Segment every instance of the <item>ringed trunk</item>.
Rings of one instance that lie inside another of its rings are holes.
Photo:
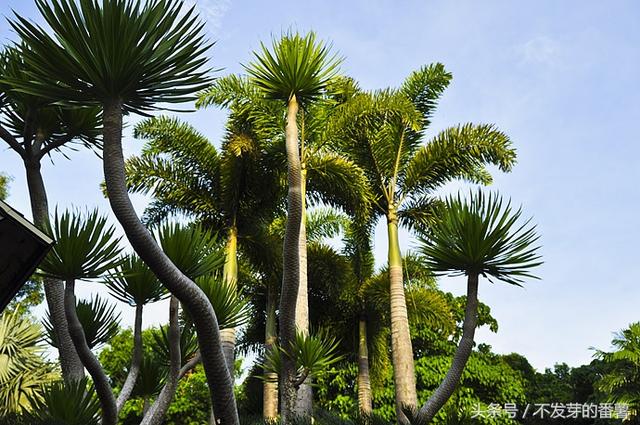
[[[367,324],[366,317],[363,313],[359,319],[359,323],[358,366],[358,403],[360,415],[364,418],[369,417],[372,413],[372,400],[368,358]]]
[[[424,424],[428,424],[449,399],[455,391],[471,353],[474,345],[474,337],[478,319],[477,315],[478,305],[478,273],[470,273],[468,277],[467,301],[463,326],[463,333],[453,358],[450,368],[442,382],[419,411],[419,423]]]
[[[69,332],[64,306],[65,290],[63,281],[45,277],[43,286],[46,300],[56,338],[63,379],[67,382],[78,381],[85,376],[84,367],[77,353]],[[25,160],[25,167],[31,207],[34,224],[40,229],[44,230],[49,221],[48,200],[41,172],[41,165],[39,159]]]
[[[402,409],[415,409],[417,404],[416,383],[412,348],[403,281],[402,259],[399,245],[397,217],[395,211],[391,211],[388,217],[388,241],[389,245],[388,260],[390,284],[390,303],[392,354],[396,400],[397,421],[402,424],[408,424],[408,420]]]
[[[278,386],[277,382],[278,378],[277,374],[272,372],[264,372],[263,395],[263,419],[267,422],[271,422],[277,420],[278,410]],[[266,321],[265,330],[265,352],[274,348],[277,342],[276,323],[276,311],[277,303],[275,289],[270,283],[267,289]]]
[[[302,217],[301,167],[299,154],[297,121],[298,103],[294,94],[289,101],[287,107],[286,138],[286,147],[288,170],[288,198],[286,227],[283,248],[283,277],[280,304],[280,346],[287,348],[294,342],[296,334],[296,308],[300,275],[299,250],[299,235]],[[283,361],[279,387],[281,397],[282,421],[283,425],[290,425],[294,420],[297,391],[294,385],[295,377],[295,359],[285,355]]]
[[[231,376],[227,367],[222,349],[217,318],[211,304],[202,290],[175,266],[157,244],[147,228],[143,226],[129,198],[125,178],[124,158],[122,148],[122,105],[118,100],[104,103],[103,122],[103,162],[105,182],[109,201],[112,209],[134,250],[173,295],[177,297],[189,311],[195,325],[204,368],[209,386],[216,389],[211,392],[212,404],[217,417],[222,425],[238,425],[239,421]]]
[[[232,225],[229,230],[228,237],[225,249],[225,263],[223,271],[223,279],[226,284],[233,288],[237,288],[238,270],[237,256],[238,236],[236,225]],[[222,347],[229,372],[233,378],[235,370],[235,355],[236,335],[235,328],[228,328],[220,331]]]

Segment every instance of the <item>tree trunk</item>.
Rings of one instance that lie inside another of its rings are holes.
[[[369,417],[372,413],[372,399],[370,378],[369,371],[368,351],[367,332],[367,324],[366,317],[363,313],[359,319],[359,334],[358,357],[358,403],[360,415],[364,418]]]
[[[129,398],[134,388],[139,375],[143,356],[142,325],[143,304],[136,305],[134,324],[133,345],[132,359],[129,371],[120,393],[116,401],[117,409],[119,413]]]
[[[223,271],[223,279],[226,284],[234,288],[237,287],[238,272],[237,253],[237,248],[238,242],[237,237],[237,229],[235,224],[230,227],[227,241],[225,249],[225,263]],[[220,330],[223,351],[229,372],[233,379],[235,371],[235,353],[236,337],[235,328]]]
[[[278,413],[278,388],[277,381],[278,377],[276,373],[270,372],[264,372],[263,395],[263,419],[267,422],[276,421]],[[274,286],[269,284],[267,290],[266,318],[265,335],[265,352],[273,349],[277,342],[276,323],[276,294]]]
[[[164,284],[170,292],[178,298],[188,310],[196,328],[204,368],[210,388],[216,388],[211,393],[212,404],[221,425],[237,425],[239,421],[233,389],[233,382],[228,370],[222,349],[217,319],[211,304],[201,289],[175,266],[157,244],[147,228],[142,225],[129,199],[125,179],[124,159],[122,149],[122,105],[118,102],[108,102],[104,104],[103,125],[103,162],[105,182],[109,201],[112,209],[134,250]]]
[[[74,292],[75,280],[70,280],[66,282],[65,295],[65,309],[70,335],[80,358],[93,380],[96,391],[102,410],[102,425],[116,425],[118,418],[116,403],[110,384],[109,380],[98,360],[88,346],[86,340],[83,328],[77,316],[76,309],[76,304]]]
[[[445,404],[454,392],[459,382],[474,345],[474,337],[478,319],[477,315],[478,305],[478,273],[468,275],[467,305],[466,305],[465,318],[463,324],[463,333],[455,353],[449,370],[441,383],[420,410],[418,418],[418,422],[422,424],[428,424],[438,412]]]
[[[283,250],[283,277],[280,304],[280,346],[288,349],[295,340],[296,332],[296,307],[300,275],[299,252],[299,237],[302,215],[301,176],[301,167],[299,153],[297,121],[298,104],[295,95],[288,101],[287,112],[286,135],[286,148],[288,168],[288,210]],[[281,413],[282,425],[290,425],[294,419],[297,390],[294,385],[295,377],[295,359],[285,355],[283,357],[282,372],[280,376]]]
[[[64,306],[65,290],[63,282],[55,279],[45,278],[44,283],[45,296],[58,347],[59,356],[64,382],[78,381],[85,377],[84,367],[76,351],[68,329]],[[41,165],[38,159],[25,160],[26,175],[34,224],[43,231],[49,222],[48,201],[45,187],[41,172]],[[31,156],[35,156],[32,151]]]
[[[301,199],[302,209],[299,236],[299,244],[298,249],[300,273],[299,286],[296,305],[296,329],[305,335],[309,335],[309,315],[308,292],[307,248],[306,223],[306,179],[307,173],[304,164],[301,169]],[[312,415],[313,403],[313,395],[310,376],[297,388],[297,394],[295,412],[296,416],[302,418],[310,418]]]
[[[402,409],[415,409],[417,405],[416,383],[412,348],[403,281],[402,259],[399,244],[397,218],[395,211],[391,210],[388,217],[388,240],[389,246],[388,259],[390,283],[390,303],[392,354],[396,400],[397,421],[402,424],[408,424],[408,420]]]
[[[160,425],[164,421],[164,417],[176,392],[180,376],[182,359],[181,358],[179,315],[179,301],[174,295],[170,299],[170,311],[169,318],[168,339],[170,359],[169,371],[166,382],[156,400],[142,420],[141,425]]]

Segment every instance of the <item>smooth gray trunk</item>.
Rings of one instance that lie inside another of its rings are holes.
[[[102,425],[116,425],[118,418],[116,403],[110,384],[109,379],[102,368],[100,363],[87,344],[84,331],[76,313],[76,304],[74,292],[75,280],[70,280],[66,282],[65,295],[65,309],[70,335],[80,358],[93,380],[96,392],[99,399],[102,411]]]
[[[127,192],[122,144],[122,106],[118,101],[104,104],[103,122],[104,128],[104,138],[103,161],[105,182],[109,200],[112,209],[134,250],[164,284],[170,292],[178,298],[189,312],[194,321],[202,357],[202,361],[209,386],[216,389],[211,392],[212,404],[217,418],[222,425],[238,425],[239,421],[233,389],[233,382],[227,367],[221,345],[218,322],[211,304],[201,289],[175,266],[157,244],[147,228],[143,226],[132,205]]]
[[[474,337],[478,319],[477,317],[478,303],[477,292],[478,294],[478,274],[469,274],[468,279],[467,302],[463,327],[463,333],[453,358],[450,368],[445,377],[439,386],[433,393],[419,411],[418,418],[418,423],[423,424],[429,424],[433,418],[449,399],[454,392],[459,382],[465,367],[470,356],[474,345]]]
[[[119,413],[129,398],[134,388],[139,375],[143,356],[142,323],[143,305],[137,305],[135,308],[134,331],[133,336],[133,346],[132,359],[128,374],[121,391],[116,401],[117,409]]]
[[[57,343],[63,379],[67,382],[78,381],[84,377],[85,373],[84,368],[75,348],[68,329],[64,306],[65,290],[63,282],[55,279],[45,278],[43,282],[45,297]],[[34,225],[43,231],[47,227],[49,220],[48,201],[45,187],[41,172],[41,165],[39,159],[29,159],[24,162]],[[30,156],[36,156],[32,152]]]
[[[140,425],[158,425],[162,424],[164,417],[175,394],[180,377],[182,359],[181,358],[179,315],[179,300],[173,295],[170,300],[170,310],[169,319],[168,338],[170,359],[169,371],[166,382],[157,398],[143,419]]]

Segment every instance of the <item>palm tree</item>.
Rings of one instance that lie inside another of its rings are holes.
[[[133,336],[134,340],[131,363],[128,374],[116,401],[118,411],[120,411],[130,396],[136,384],[143,359],[142,326],[143,309],[146,304],[155,302],[164,298],[168,295],[165,289],[157,278],[140,258],[136,256],[126,256],[120,266],[105,279],[105,283],[114,297],[119,300],[135,307],[135,312]]]
[[[444,130],[423,145],[422,137],[429,124],[438,99],[450,81],[451,76],[441,64],[434,64],[413,72],[399,89],[388,89],[370,93],[357,93],[348,101],[332,124],[334,137],[340,141],[343,150],[365,171],[373,191],[373,222],[382,215],[387,219],[388,242],[388,264],[390,275],[392,349],[396,398],[396,409],[400,423],[406,422],[402,406],[416,407],[417,399],[412,350],[403,285],[402,263],[398,235],[398,226],[403,225],[415,230],[424,230],[437,215],[440,202],[433,197],[433,192],[451,179],[462,178],[475,182],[487,184],[491,182],[491,176],[485,168],[485,164],[494,164],[504,171],[509,171],[515,160],[515,153],[507,136],[490,125],[465,124]]]
[[[133,248],[169,290],[183,302],[193,314],[200,343],[204,369],[210,386],[217,388],[211,394],[216,416],[223,424],[238,424],[238,418],[231,376],[225,364],[215,312],[203,292],[169,260],[140,221],[127,194],[122,147],[123,113],[144,113],[161,108],[158,103],[178,103],[192,100],[192,94],[205,88],[209,81],[204,53],[210,46],[202,34],[203,24],[192,9],[183,12],[183,3],[178,0],[151,2],[116,0],[100,4],[90,0],[73,1],[69,0],[37,0],[36,5],[51,29],[52,34],[19,16],[11,24],[26,45],[20,52],[29,67],[29,82],[22,84],[11,81],[17,91],[36,93],[42,97],[72,104],[99,105],[103,110],[103,163],[106,188],[111,206]]]
[[[49,220],[49,212],[47,195],[41,171],[41,162],[44,157],[59,151],[66,156],[62,149],[66,147],[73,149],[74,144],[97,150],[101,145],[99,138],[101,127],[100,110],[94,107],[66,108],[50,105],[52,101],[33,94],[12,91],[13,83],[0,82],[0,138],[14,151],[20,156],[25,168],[33,219],[36,226],[43,229]],[[47,303],[60,343],[58,347],[63,376],[66,381],[81,379],[84,375],[84,368],[75,350],[67,329],[67,324],[64,312],[64,289],[63,282],[48,279],[43,285]],[[24,71],[28,67],[17,48],[9,47],[0,53],[0,77],[24,83],[29,82],[29,77]]]
[[[467,275],[467,300],[462,334],[449,370],[440,385],[421,408],[416,416],[416,423],[428,424],[452,395],[459,381],[474,344],[474,336],[478,318],[478,292],[479,276],[497,280],[513,285],[521,286],[525,278],[536,278],[530,270],[542,264],[538,252],[539,247],[534,245],[538,239],[534,226],[528,226],[529,221],[520,225],[521,209],[513,211],[510,202],[504,203],[499,195],[485,195],[479,191],[468,200],[451,196],[446,200],[444,212],[441,217],[431,228],[430,237],[421,239],[421,250],[425,257],[425,263],[436,274]]]
[[[12,413],[22,413],[32,411],[42,399],[47,385],[60,378],[52,365],[48,364],[43,356],[46,348],[39,343],[41,336],[41,327],[17,311],[3,313],[0,317],[0,357],[2,361],[0,365],[0,415],[5,416]]]
[[[65,312],[71,338],[82,363],[93,379],[102,409],[102,424],[117,424],[118,411],[108,378],[90,347],[88,339],[76,310],[75,285],[76,280],[99,278],[108,271],[118,266],[121,261],[118,257],[121,251],[119,247],[120,238],[114,238],[115,228],[107,225],[107,219],[98,215],[97,209],[84,215],[67,211],[60,215],[56,212],[54,219],[48,230],[57,242],[39,266],[42,274],[47,277],[60,280],[65,282]]]
[[[227,235],[225,250],[224,280],[234,288],[238,282],[238,257],[244,238],[255,232],[256,223],[271,216],[279,199],[279,180],[274,169],[263,164],[261,142],[249,120],[233,113],[227,124],[227,133],[220,153],[205,137],[195,131],[192,127],[177,120],[163,117],[149,119],[136,126],[135,135],[148,140],[142,156],[129,158],[126,163],[127,179],[130,190],[152,194],[153,200],[145,213],[148,222],[157,222],[172,214],[180,213],[196,219],[209,228],[224,230]],[[235,328],[221,330],[222,345],[229,369],[233,371],[235,343]]]
[[[611,367],[609,371],[604,373],[596,385],[599,390],[608,395],[609,401],[620,404],[627,404],[629,408],[629,419],[637,421],[640,414],[640,321],[632,324],[627,328],[616,333],[611,343],[616,350],[612,352],[596,351],[595,356],[603,361]]]

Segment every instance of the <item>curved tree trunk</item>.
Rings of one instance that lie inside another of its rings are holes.
[[[139,374],[143,356],[142,323],[143,305],[136,305],[134,324],[132,359],[128,374],[121,391],[116,401],[117,409],[119,413],[129,398],[135,386]]]
[[[278,413],[278,388],[277,381],[278,377],[276,373],[270,372],[264,372],[263,395],[263,419],[267,422],[276,421]],[[276,321],[276,310],[277,304],[275,288],[270,283],[267,288],[266,318],[265,331],[265,352],[273,349],[277,342]]]
[[[416,383],[412,348],[403,281],[402,259],[399,244],[397,218],[395,211],[390,211],[388,218],[388,240],[389,246],[388,259],[390,283],[390,303],[392,354],[396,400],[397,421],[402,424],[408,424],[408,420],[402,409],[415,409],[417,405]]]
[[[173,295],[170,300],[170,307],[168,337],[170,361],[167,380],[156,400],[142,420],[141,425],[159,425],[164,421],[164,417],[175,394],[180,377],[182,360],[181,357],[180,336],[179,315],[179,300]]]
[[[174,265],[158,245],[146,227],[142,225],[129,199],[125,179],[124,159],[122,149],[122,105],[118,102],[104,104],[103,122],[104,134],[103,164],[106,187],[109,201],[112,209],[134,250],[168,289],[171,293],[177,297],[189,311],[196,328],[204,368],[208,383],[216,391],[211,391],[211,397],[216,415],[222,425],[237,425],[239,421],[233,389],[233,382],[228,370],[222,349],[217,319],[211,304],[201,289]]]
[[[306,170],[303,165],[301,169],[301,202],[302,208],[298,247],[299,264],[300,270],[299,286],[296,305],[296,329],[305,335],[309,335],[309,315],[308,292],[307,248],[306,221]],[[296,416],[303,418],[310,418],[312,415],[313,404],[312,403],[313,395],[310,376],[297,388],[297,394],[295,412]]]
[[[65,295],[65,310],[70,334],[78,354],[83,363],[93,380],[97,395],[99,399],[102,411],[102,425],[116,425],[118,418],[116,403],[110,384],[109,379],[98,360],[88,346],[86,340],[83,328],[77,316],[76,309],[76,304],[74,292],[75,280],[70,280],[66,282]]]
[[[370,378],[369,369],[368,351],[367,330],[367,324],[366,317],[363,313],[359,319],[359,322],[358,369],[358,403],[360,415],[363,417],[369,417],[372,413],[372,399]]]
[[[238,238],[236,225],[232,225],[229,230],[228,237],[225,249],[225,263],[223,271],[223,279],[226,284],[234,288],[237,288],[238,270],[237,254]],[[236,337],[235,328],[228,328],[220,331],[222,347],[229,372],[233,379],[235,371],[235,353]]]
[[[300,274],[299,253],[299,235],[302,217],[301,170],[298,141],[298,130],[296,121],[298,109],[298,105],[295,95],[288,101],[287,112],[286,135],[286,147],[288,170],[288,210],[283,250],[283,277],[280,304],[280,346],[287,348],[291,346],[296,337],[296,308]],[[295,377],[295,359],[288,356],[283,356],[282,372],[280,376],[281,415],[282,425],[288,425],[293,422],[295,414],[295,407],[297,391],[294,385]]]
[[[65,291],[63,282],[55,279],[44,278],[44,291],[46,300],[57,342],[63,378],[66,382],[77,381],[84,378],[84,368],[75,348],[68,329],[64,306]],[[24,161],[32,214],[34,224],[43,231],[49,221],[48,200],[41,172],[40,159],[32,158]],[[32,157],[40,154],[31,152]]]
[[[450,368],[442,382],[419,411],[418,420],[419,424],[428,424],[449,399],[454,392],[459,382],[474,345],[474,337],[478,319],[477,315],[478,305],[478,274],[469,274],[468,279],[467,302],[463,327],[463,333],[453,358]]]

